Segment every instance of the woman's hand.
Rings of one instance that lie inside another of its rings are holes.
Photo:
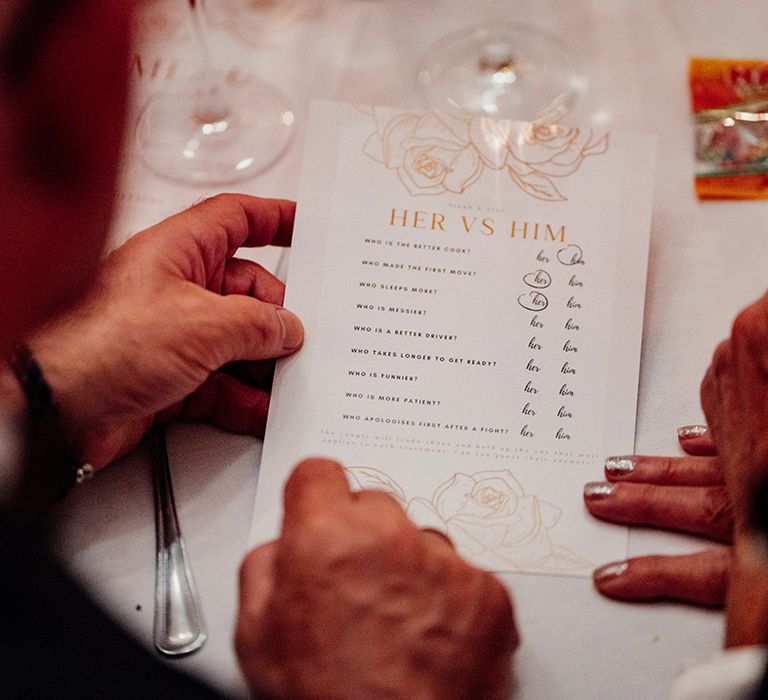
[[[584,490],[585,505],[593,516],[614,523],[648,526],[695,534],[725,545],[732,543],[733,523],[730,500],[725,488],[722,463],[716,455],[708,431],[698,426],[688,426],[678,431],[680,443],[687,452],[705,456],[665,457],[633,456],[609,458],[605,466],[606,481],[587,484]],[[700,604],[722,606],[725,600],[731,559],[731,546],[717,546],[694,554],[679,556],[643,556],[605,565],[594,572],[595,587],[604,595],[625,600],[675,599]]]
[[[233,257],[240,246],[289,245],[296,205],[289,201],[260,199],[243,195],[224,195],[211,198],[135,236],[105,259],[92,292],[84,302],[31,339],[30,345],[52,389],[67,433],[78,458],[100,468],[135,445],[156,419],[209,420],[220,427],[239,432],[264,434],[272,367],[265,361],[291,353],[301,345],[304,333],[299,318],[282,308],[284,285],[258,264]],[[240,361],[234,372],[228,363]]]
[[[702,405],[721,458],[725,484],[734,510],[734,551],[732,572],[726,602],[726,644],[730,646],[765,643],[768,636],[768,580],[766,576],[765,533],[755,532],[753,519],[758,491],[768,480],[768,340],[768,296],[763,296],[738,314],[733,324],[731,336],[718,347],[702,383],[701,394]],[[758,505],[765,512],[765,502]]]
[[[584,498],[591,513],[609,521],[657,526],[701,534],[722,542],[733,541],[733,547],[682,557],[643,557],[602,567],[595,572],[597,589],[610,596],[633,599],[670,597],[710,604],[726,604],[726,646],[765,643],[768,630],[768,594],[761,540],[752,530],[751,517],[758,488],[768,477],[768,298],[764,296],[737,315],[729,338],[718,346],[701,386],[701,401],[710,429],[704,433],[689,428],[681,442],[689,453],[708,456],[671,459],[638,458],[631,463],[633,468],[622,470],[620,462],[607,466],[608,486],[587,485]]]
[[[737,531],[749,529],[749,518],[757,486],[768,477],[768,348],[768,296],[764,296],[756,302],[740,312],[733,323],[731,336],[717,347],[701,387],[701,401],[714,441],[722,458],[725,480],[734,508]]]

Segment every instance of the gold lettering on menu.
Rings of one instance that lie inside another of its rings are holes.
[[[565,242],[565,237],[566,233],[565,226],[562,224],[556,232],[550,224],[541,225],[537,223],[531,224],[528,222],[521,222],[513,221],[511,225],[510,234],[512,239],[518,237],[524,240],[539,240],[541,235],[541,240]],[[539,226],[543,226],[545,230],[541,231]],[[529,231],[529,225],[533,226]]]
[[[485,218],[481,220],[480,229],[480,233],[486,236],[490,236],[494,234],[495,230],[493,226],[494,220],[489,218]],[[461,218],[465,233],[470,233],[473,229],[477,221],[476,217],[469,221],[466,216],[462,215]]]
[[[560,242],[565,242],[565,227],[563,224],[560,228],[558,234],[555,234],[552,230],[549,224],[546,225],[548,239],[552,241],[558,240],[558,236]]]
[[[442,213],[419,210],[414,210],[391,208],[389,226],[419,230],[446,231],[446,215]],[[566,238],[566,226],[513,220],[509,227],[511,239],[565,243]],[[478,233],[483,236],[491,238],[499,229],[496,221],[489,217],[481,218],[463,215],[459,218],[465,234]]]
[[[513,221],[511,227],[511,237],[515,239],[517,226],[518,221]],[[522,228],[522,238],[526,240],[527,236],[528,222],[524,222]]]
[[[437,230],[444,231],[445,215],[437,212],[429,212],[418,210],[410,211],[406,209],[399,212],[394,208],[391,209],[390,226],[398,225],[405,228],[424,229]]]

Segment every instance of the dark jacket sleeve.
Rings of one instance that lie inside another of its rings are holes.
[[[101,611],[52,558],[33,529],[5,515],[0,516],[0,696],[7,699],[26,698],[90,698],[109,699],[180,698],[187,700],[221,698],[218,694],[200,682],[167,666],[142,647]]]

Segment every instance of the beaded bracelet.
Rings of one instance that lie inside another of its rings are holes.
[[[58,408],[53,399],[53,393],[33,355],[27,347],[21,345],[9,363],[25,395],[29,408],[27,419],[27,438],[26,445],[28,466],[35,483],[30,485],[39,493],[43,491],[50,500],[62,500],[74,485],[90,478],[95,473],[91,464],[83,464],[76,459],[64,433]]]

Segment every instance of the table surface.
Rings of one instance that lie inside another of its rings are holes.
[[[214,54],[221,67],[247,69],[279,85],[295,104],[297,135],[289,152],[275,167],[236,189],[266,196],[296,197],[304,124],[310,98],[322,98],[410,107],[424,106],[414,82],[417,62],[428,45],[446,33],[496,16],[532,25],[562,36],[582,56],[589,85],[582,103],[565,119],[567,123],[655,134],[659,139],[635,451],[648,454],[678,454],[675,427],[702,421],[697,389],[716,343],[727,334],[734,314],[766,289],[764,255],[768,202],[698,202],[692,193],[693,138],[686,83],[686,60],[693,55],[767,58],[768,3],[761,0],[581,0],[577,3],[531,0],[474,2],[387,0],[281,0],[272,16],[253,25],[240,22],[238,36],[217,27],[213,38]],[[665,603],[631,606],[599,598],[586,579],[508,574],[524,643],[517,656],[515,698],[662,698],[686,659],[715,652],[721,644],[722,618],[717,611]],[[169,428],[168,441],[179,515],[203,603],[210,639],[198,654],[168,662],[200,675],[235,697],[247,693],[233,655],[231,640],[236,606],[236,570],[245,551],[262,444],[254,438],[226,434],[204,425],[174,425]],[[147,646],[151,646],[154,572],[154,522],[148,454],[140,447],[79,489],[56,511],[58,546],[68,564],[107,609]],[[183,80],[194,64],[189,32],[179,0],[151,2],[139,24],[140,38],[133,67],[137,108],[150,92]],[[215,190],[166,184],[129,156],[113,236],[115,242]],[[696,539],[634,528],[630,534],[630,553],[686,552],[703,545]],[[275,268],[279,253],[267,250],[247,254]]]

